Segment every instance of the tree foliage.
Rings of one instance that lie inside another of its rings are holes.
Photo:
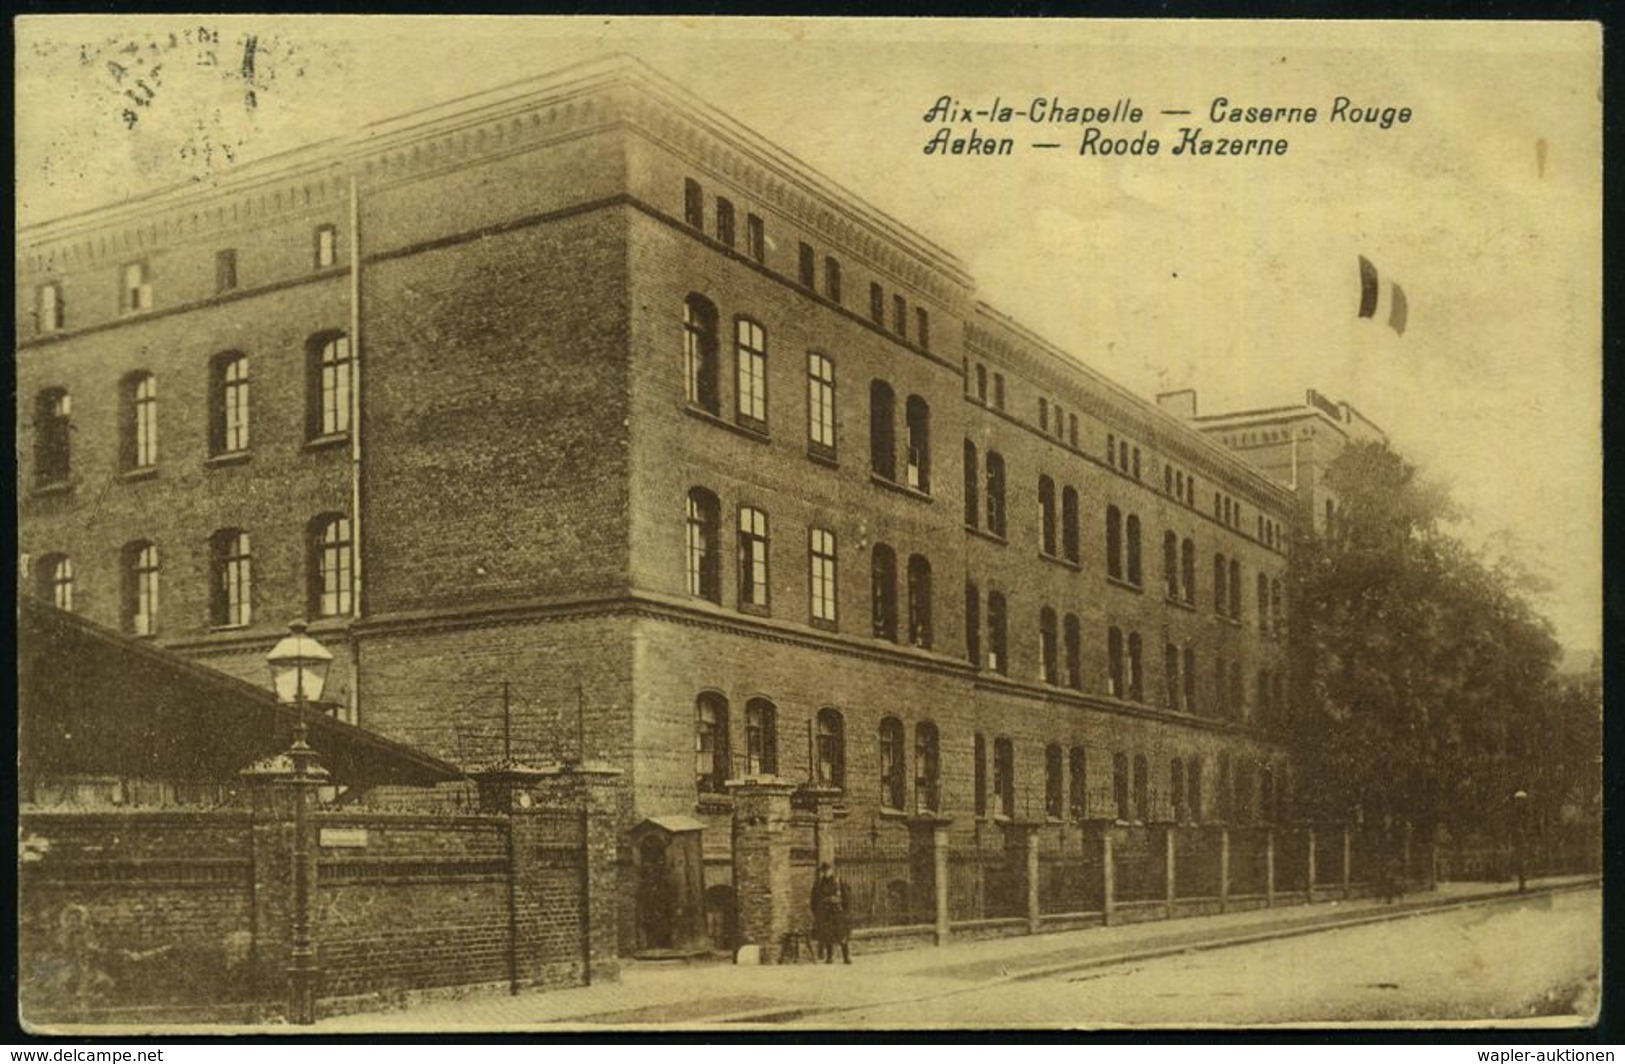
[[[1299,544],[1295,580],[1298,691],[1307,713],[1300,714],[1305,757],[1316,784],[1305,795],[1319,800],[1318,815],[1342,818],[1358,807],[1369,815],[1402,817],[1420,825],[1471,829],[1504,815],[1512,791],[1530,788],[1530,725],[1549,716],[1556,693],[1551,678],[1558,650],[1549,625],[1523,597],[1520,575],[1504,564],[1488,564],[1442,528],[1454,512],[1447,495],[1421,480],[1416,469],[1381,443],[1352,443],[1326,470],[1326,484],[1339,500],[1338,514],[1325,535]]]

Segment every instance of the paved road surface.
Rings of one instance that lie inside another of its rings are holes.
[[[985,1026],[1269,1024],[1487,1019],[1567,1014],[1595,1008],[1595,977],[1600,965],[1600,891],[1588,890],[1408,918],[1390,922],[988,987],[876,1008],[808,1016],[797,1022],[821,1026],[918,1027]]]

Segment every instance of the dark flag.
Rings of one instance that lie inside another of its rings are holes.
[[[1390,309],[1388,324],[1402,337],[1406,327],[1408,308],[1407,300],[1403,291],[1399,285],[1392,283]]]
[[[1358,317],[1371,318],[1375,314],[1378,300],[1379,288],[1377,269],[1362,254],[1359,258],[1361,289]]]

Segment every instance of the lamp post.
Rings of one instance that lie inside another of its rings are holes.
[[[294,788],[294,835],[292,847],[292,899],[290,927],[290,1022],[307,1025],[315,1022],[315,952],[310,933],[310,902],[313,845],[310,836],[310,810],[317,788],[327,775],[315,762],[315,753],[308,744],[307,704],[320,701],[332,655],[306,632],[306,623],[299,621],[289,623],[290,632],[267,656],[273,687],[280,702],[295,706],[296,716],[292,744],[285,755],[292,769],[286,782]]]
[[[1515,838],[1514,855],[1518,893],[1522,894],[1526,892],[1526,823],[1528,803],[1528,793],[1521,788],[1514,791],[1512,798]]]

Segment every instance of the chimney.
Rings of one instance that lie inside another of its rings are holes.
[[[1156,396],[1156,402],[1159,408],[1177,417],[1185,419],[1194,419],[1197,415],[1197,392],[1193,389],[1182,389],[1175,391],[1160,393]]]

